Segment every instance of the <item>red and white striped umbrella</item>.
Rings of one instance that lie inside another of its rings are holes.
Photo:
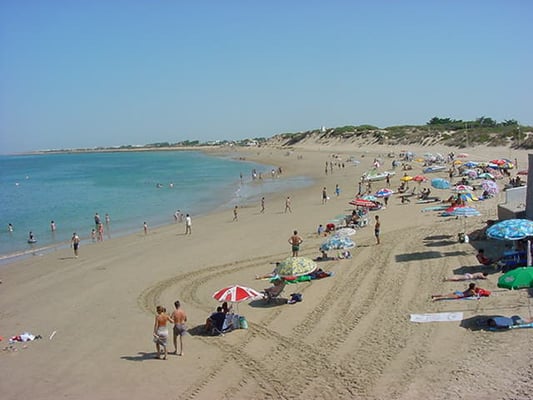
[[[240,302],[252,299],[263,296],[263,295],[254,289],[238,285],[233,285],[228,287],[221,289],[213,294],[213,298],[218,301],[223,302]]]

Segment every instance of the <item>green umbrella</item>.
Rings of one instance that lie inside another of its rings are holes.
[[[533,267],[529,266],[527,267],[522,267],[514,269],[506,273],[499,278],[498,283],[498,287],[503,288],[511,289],[515,289],[528,288],[533,287]]]

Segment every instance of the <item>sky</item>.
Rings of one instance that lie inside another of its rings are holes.
[[[533,34],[531,28],[533,2],[528,0],[369,1],[347,0],[191,1],[169,0],[0,0],[0,154],[49,149],[85,148],[193,140],[242,139],[329,127],[369,124],[383,128],[396,125],[424,125],[433,117],[473,120],[482,116],[501,121],[513,118],[523,125],[533,125]]]

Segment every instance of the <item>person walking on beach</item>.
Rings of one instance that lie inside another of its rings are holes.
[[[285,204],[285,213],[289,212],[292,213],[291,204],[291,200],[289,195],[286,199]]]
[[[143,225],[144,234],[147,235],[148,233],[148,227],[147,222],[144,222]]]
[[[166,360],[167,356],[167,349],[168,331],[167,324],[168,322],[172,323],[173,321],[167,313],[165,308],[161,306],[157,306],[156,309],[157,314],[155,318],[153,332],[154,341],[156,345],[157,356],[156,354],[155,359],[161,359],[161,354],[164,355],[163,359]]]
[[[173,332],[173,336],[174,354],[183,356],[183,344],[182,337],[187,333],[185,324],[187,321],[187,316],[184,310],[180,306],[179,299],[174,302],[175,309],[173,312],[171,317],[174,322]],[[180,349],[179,355],[178,353],[177,344],[177,338],[179,335]]]
[[[299,236],[297,231],[295,230],[294,229],[293,234],[289,239],[288,241],[291,245],[292,251],[292,257],[298,257],[299,249],[300,245],[303,241],[303,239]]]
[[[381,223],[377,214],[375,217],[375,221],[374,232],[376,239],[376,244],[380,245],[380,231]]]
[[[322,194],[322,204],[326,204],[326,203],[328,199],[328,197],[326,187],[323,187]]]
[[[186,214],[185,222],[186,228],[185,234],[192,234],[192,220],[189,214]]]
[[[340,191],[341,191],[339,186],[340,185],[336,184],[335,191],[337,197],[341,196],[340,195]]]
[[[238,221],[238,207],[236,204],[233,210],[233,220],[231,221]]]
[[[261,209],[260,213],[264,213],[265,209],[265,197],[262,197],[261,200]]]
[[[80,239],[76,232],[74,232],[71,239],[71,246],[73,249],[73,253],[74,251],[75,258],[78,258],[78,251],[80,243]]]

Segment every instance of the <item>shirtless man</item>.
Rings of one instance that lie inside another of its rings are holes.
[[[296,230],[292,233],[294,234],[289,238],[288,242],[291,244],[292,248],[292,257],[298,257],[299,247],[303,240],[298,234]]]
[[[174,353],[182,356],[183,354],[183,345],[182,338],[186,333],[186,329],[185,322],[187,322],[187,318],[186,314],[184,310],[180,308],[180,303],[177,299],[174,304],[176,309],[173,312],[171,317],[174,322],[173,333],[173,342],[175,350]],[[177,339],[178,335],[180,339],[180,350],[179,354],[178,354],[177,349]]]

